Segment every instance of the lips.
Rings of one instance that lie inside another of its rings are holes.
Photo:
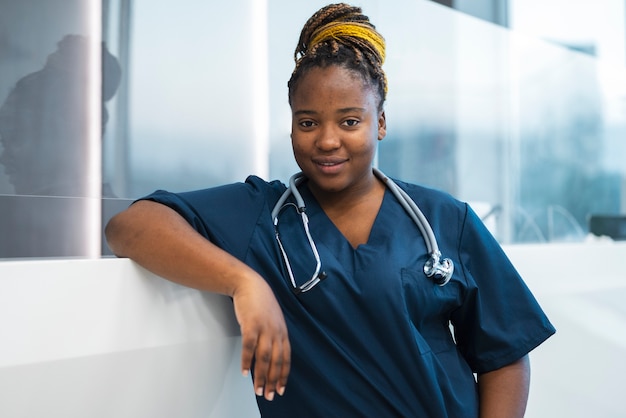
[[[339,173],[342,169],[344,165],[349,159],[343,158],[315,158],[311,161],[316,165],[317,169],[320,174],[329,175],[335,175]]]
[[[330,167],[334,166],[339,165],[347,161],[347,159],[345,158],[314,158],[313,161],[315,164],[327,167]]]

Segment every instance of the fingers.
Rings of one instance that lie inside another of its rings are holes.
[[[281,308],[277,302],[272,291],[263,278],[254,275],[252,280],[241,280],[233,296],[235,311],[240,327],[242,336],[242,349],[241,364],[244,375],[249,373],[254,363],[254,390],[257,396],[262,396],[271,401],[276,393],[283,395],[290,367],[290,348],[287,329]]]
[[[242,348],[241,361],[242,373],[245,377],[249,374],[253,359],[257,341],[257,335],[252,336],[242,330]]]
[[[254,357],[254,391],[257,396],[263,396],[269,401],[273,400],[276,393],[282,396],[285,390],[290,367],[290,346],[286,333],[279,333],[278,337],[274,334],[266,335],[247,335],[242,331],[242,369],[244,375],[248,374]]]
[[[286,343],[287,344],[283,344],[283,349],[282,351],[283,359],[281,363],[282,367],[277,375],[277,384],[276,389],[277,393],[281,396],[283,395],[285,390],[290,370],[291,362],[291,353],[290,344],[287,338]]]

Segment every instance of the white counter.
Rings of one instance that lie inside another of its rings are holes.
[[[239,371],[240,339],[229,298],[188,289],[154,276],[127,259],[101,259],[95,260],[0,262],[0,418],[189,418],[258,417],[250,378],[243,378]]]
[[[230,300],[225,297],[203,293],[176,285],[153,275],[126,259],[100,259],[94,260],[0,261],[0,418],[125,418],[258,417],[250,379],[242,377],[239,370],[240,339]],[[626,243],[602,243],[512,246],[505,249],[557,328],[557,334],[531,354],[533,376],[527,417],[626,417],[622,382],[626,369]]]

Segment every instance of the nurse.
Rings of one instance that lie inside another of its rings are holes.
[[[528,353],[555,332],[553,327],[497,243],[468,206],[443,193],[396,180],[397,184],[417,205],[433,229],[440,250],[454,268],[446,285],[428,276],[424,268],[430,253],[422,230],[372,167],[377,144],[386,135],[385,99],[388,85],[382,67],[385,56],[385,41],[358,7],[335,3],[319,10],[307,21],[297,42],[295,69],[288,84],[292,118],[291,146],[304,178],[294,186],[306,207],[304,218],[292,194],[281,200],[287,186],[278,181],[267,182],[253,175],[241,183],[185,193],[156,192],[135,203],[112,219],[106,229],[108,243],[117,256],[129,257],[155,273],[183,285],[231,296],[242,334],[242,372],[252,374],[260,413],[268,417],[522,417],[526,406],[530,374]]]

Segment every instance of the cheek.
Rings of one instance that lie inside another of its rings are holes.
[[[301,163],[306,160],[306,156],[307,154],[297,147],[294,146],[293,148],[293,152],[294,158],[296,162],[300,167],[301,165]]]
[[[301,142],[298,139],[298,137],[292,134],[291,137],[291,143],[293,154],[297,161],[299,157],[301,155],[303,151],[301,146]]]
[[[368,155],[374,153],[377,147],[379,141],[378,140],[378,136],[370,136],[367,140],[363,141],[360,142],[360,146],[355,151],[361,154],[365,154]]]
[[[295,133],[292,132],[291,137],[291,143],[294,150],[298,150],[300,152],[304,152],[307,148],[309,146],[309,142],[306,137],[301,134]]]

